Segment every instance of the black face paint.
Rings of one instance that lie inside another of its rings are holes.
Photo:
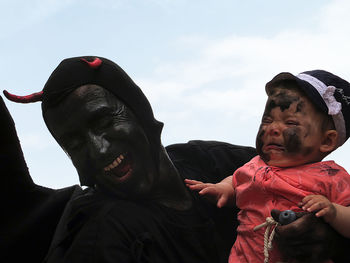
[[[262,137],[264,136],[265,132],[265,131],[262,127],[262,125],[260,125],[258,133],[256,139],[256,148],[257,152],[260,156],[265,162],[268,162],[270,159],[269,155],[265,154],[262,150],[263,144]]]
[[[300,132],[299,128],[288,128],[290,129],[286,129],[283,133],[285,144],[285,148],[287,153],[289,154],[293,154],[300,153],[306,156],[306,155],[310,154],[313,150],[313,147],[301,147],[303,146],[301,142],[300,136]],[[306,136],[303,137],[307,137],[307,134]]]
[[[282,91],[277,94],[273,93],[272,97],[271,95],[266,105],[265,110],[265,114],[269,114],[273,108],[279,107],[282,112],[289,108],[292,103],[300,101],[300,97],[298,96],[293,96],[284,91]],[[303,106],[301,101],[299,109],[301,110],[302,106]],[[298,111],[298,106],[297,109]]]
[[[295,153],[300,152],[301,148],[300,129],[296,127],[292,127],[294,128],[289,128],[283,131],[283,135],[285,143],[285,148],[288,153]]]
[[[283,157],[288,162],[301,159],[306,158],[315,150],[307,141],[304,142],[305,138],[312,138],[309,136],[314,136],[314,132],[313,122],[309,120],[305,122],[302,116],[310,115],[308,102],[304,97],[295,90],[284,90],[280,88],[276,88],[269,95],[265,108],[265,110],[256,139],[256,149],[261,158],[267,163],[271,161],[273,165],[281,161],[284,162]],[[276,125],[280,125],[275,129],[280,129],[279,133],[274,134],[269,125],[273,125],[276,120]],[[281,144],[277,150],[278,151],[270,151],[271,147],[267,144]],[[275,157],[276,153],[277,162],[274,161]],[[266,153],[263,152],[266,145]],[[265,143],[265,136],[267,141]],[[279,137],[281,135],[283,139]]]
[[[134,114],[121,100],[100,86],[94,85],[87,85],[79,88],[69,95],[57,107],[47,109],[46,114],[47,123],[58,142],[67,152],[78,172],[81,181],[95,184],[109,192],[122,197],[138,197],[152,194],[152,189],[158,182],[158,170],[153,161],[149,141],[143,128]],[[115,165],[116,160],[119,164]]]
[[[301,101],[297,103],[296,109],[295,113],[302,112],[302,108],[303,110],[305,103],[304,105],[304,101]]]

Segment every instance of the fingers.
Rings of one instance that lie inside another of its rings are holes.
[[[217,207],[220,208],[224,206],[228,203],[228,197],[224,195],[223,195],[218,199],[217,203]]]
[[[322,209],[315,214],[317,218],[318,217],[322,217],[325,221],[329,223],[333,221],[336,217],[337,211],[333,203],[330,203],[330,205]]]
[[[208,195],[217,196],[218,194],[218,193],[215,187],[211,187],[210,185],[208,186],[204,186],[200,185],[204,188],[198,192],[200,193],[198,194],[203,195]]]
[[[217,205],[219,208],[223,206],[227,203],[227,197],[222,199],[220,194],[215,187],[215,184],[208,183],[204,183],[197,181],[193,180],[189,180],[185,179],[186,183],[188,182],[190,183],[185,185],[191,189],[191,190],[199,192],[198,193],[198,194],[204,197],[211,202]]]
[[[184,180],[187,186],[188,185],[192,185],[199,184],[203,184],[203,182],[195,180],[190,179],[186,179]]]
[[[330,207],[326,207],[318,211],[315,215],[317,217],[322,217],[328,214],[329,212],[330,214],[330,209],[331,211]]]
[[[309,212],[314,212],[319,211],[329,206],[325,203],[321,202],[317,202],[315,203],[314,203],[310,205],[306,208],[304,209]]]
[[[211,183],[204,183],[200,181],[188,179],[185,179],[186,186],[190,189],[194,191],[200,191],[206,188],[213,186],[213,184]]]
[[[210,187],[206,184],[199,184],[197,185],[187,185],[188,188],[194,191],[200,192],[202,190],[208,187]]]
[[[216,184],[210,183],[204,183],[200,181],[188,179],[185,179],[186,186],[191,190],[199,192],[198,193],[198,194],[208,199],[212,202],[216,204],[219,208],[228,205],[233,205],[234,203],[234,199],[235,195],[234,190],[231,185],[224,182],[221,182]]]
[[[186,186],[192,190],[195,191],[199,192],[199,194],[203,195],[210,194],[208,195],[215,194],[216,194],[215,185],[210,183],[204,183],[200,181],[189,179],[185,179]]]
[[[306,196],[302,201],[302,209],[309,212],[319,211],[320,210],[331,205],[331,203],[326,197],[319,195],[308,195],[310,196]]]
[[[335,218],[336,214],[336,210],[333,203],[331,202],[325,197],[321,195],[312,195],[305,197],[302,201],[302,209],[309,212],[316,212],[315,215],[317,217],[322,217],[326,222],[330,222]]]
[[[322,196],[318,195],[309,195],[305,197],[304,197],[302,201],[302,202],[299,203],[300,207],[304,208],[303,209],[303,210],[307,210],[307,208],[308,208],[312,205],[320,200],[321,200]]]
[[[306,203],[312,199],[313,199],[317,196],[315,195],[307,195],[309,196],[305,196],[302,200],[302,203]]]

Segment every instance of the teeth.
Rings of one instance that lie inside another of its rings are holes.
[[[122,154],[116,158],[113,162],[104,168],[105,171],[110,171],[110,170],[115,168],[116,167],[121,163],[124,158],[124,154],[123,156]]]

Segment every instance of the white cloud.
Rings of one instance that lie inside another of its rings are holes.
[[[140,81],[147,89],[149,94],[156,103],[160,103],[164,98],[179,99],[198,104],[198,100],[204,102],[209,97],[214,98],[221,95],[222,101],[216,107],[230,107],[226,97],[241,96],[241,105],[250,100],[253,94],[261,94],[264,84],[276,74],[282,71],[289,71],[295,74],[305,70],[322,68],[338,74],[346,79],[350,79],[350,72],[347,65],[350,58],[348,47],[350,43],[350,34],[344,34],[342,29],[349,30],[350,19],[345,9],[350,11],[350,4],[345,1],[334,1],[322,11],[322,17],[319,18],[322,25],[318,28],[309,30],[299,29],[292,31],[282,31],[277,35],[270,37],[229,36],[221,39],[203,41],[203,39],[190,36],[188,42],[184,36],[179,43],[191,43],[193,57],[179,62],[164,64],[155,69],[154,74],[150,79]],[[193,92],[197,89],[205,90],[205,92]],[[207,104],[211,108],[217,105]],[[339,25],[334,32],[334,25]],[[219,87],[214,85],[220,83]]]
[[[332,72],[350,81],[350,72],[348,67],[350,59],[348,48],[350,44],[350,18],[348,14],[350,10],[350,3],[346,1],[333,1],[322,10],[321,14],[313,14],[319,26],[315,28],[296,28],[287,31],[281,30],[278,34],[268,37],[244,36],[234,35],[216,39],[206,39],[200,36],[181,37],[177,43],[191,51],[191,58],[159,65],[149,79],[143,79],[139,81],[150,100],[166,125],[170,126],[164,137],[176,138],[179,142],[198,137],[198,133],[205,138],[213,136],[218,140],[228,140],[234,143],[237,138],[242,138],[238,143],[247,143],[246,136],[252,136],[248,142],[254,142],[255,131],[262,113],[266,97],[264,90],[264,84],[280,71],[289,71],[295,74],[304,71],[314,69],[324,69]],[[348,151],[349,147],[345,146],[341,151]],[[215,116],[209,121],[206,116]],[[236,131],[230,134],[225,131]],[[246,128],[255,130],[248,132]]]

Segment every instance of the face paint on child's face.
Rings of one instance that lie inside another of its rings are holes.
[[[302,146],[300,135],[301,131],[300,132],[300,128],[296,127],[290,127],[292,128],[287,128],[283,131],[283,135],[285,142],[285,146],[288,152],[291,153],[296,153],[300,151]]]
[[[285,89],[277,89],[270,95],[266,104],[265,110],[256,140],[256,147],[258,152],[261,157],[267,164],[275,166],[285,167],[298,165],[316,161],[320,158],[319,148],[323,134],[320,128],[321,117],[309,100],[297,91]]]
[[[290,108],[291,104],[298,102],[297,110],[299,111],[302,106],[302,104],[299,96],[291,94],[286,90],[279,90],[273,92],[270,97],[272,99],[267,101],[270,102],[266,104],[265,112],[269,112],[273,109],[277,107],[279,107],[282,112],[286,111],[285,110]]]

